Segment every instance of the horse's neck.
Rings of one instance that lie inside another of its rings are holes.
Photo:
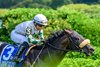
[[[65,35],[61,37],[59,38],[58,38],[51,43],[50,44],[55,47],[60,49],[56,49],[52,47],[48,47],[49,52],[53,55],[54,55],[59,58],[62,56],[63,57],[66,52],[65,51],[61,51],[64,49],[66,50],[67,46],[70,44],[69,39],[65,36],[67,35]],[[60,50],[61,48],[62,50]],[[47,50],[46,49],[46,51],[47,51]]]
[[[41,50],[34,50],[34,48],[31,52],[29,57],[27,58],[31,57],[30,61],[33,62],[34,62],[34,61],[37,57],[46,63],[46,62],[50,61],[48,62],[52,61],[51,62],[50,64],[54,62],[54,63],[57,62],[57,64],[62,60],[65,55],[65,53],[67,52],[63,51],[50,47],[49,45],[47,48],[43,49],[39,57],[38,56]],[[68,42],[67,43],[68,38],[67,40],[66,36],[62,36],[61,38],[58,38],[51,43],[50,44],[55,47],[63,49],[64,49],[68,46],[66,46]],[[63,46],[63,47],[62,48],[62,46]]]

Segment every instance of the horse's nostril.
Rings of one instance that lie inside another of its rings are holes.
[[[94,49],[92,48],[90,48],[89,51],[91,54],[92,56],[94,53]]]

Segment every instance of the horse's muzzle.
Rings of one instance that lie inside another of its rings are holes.
[[[89,56],[94,54],[94,48],[92,46],[89,45],[85,46],[83,49],[82,47],[82,52],[86,54],[86,56]]]

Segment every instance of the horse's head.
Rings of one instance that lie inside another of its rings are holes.
[[[51,36],[47,41],[49,41],[49,46],[53,47],[55,49],[66,51],[80,51],[86,54],[86,55],[90,55],[93,54],[94,50],[94,49],[90,44],[90,40],[88,39],[84,39],[80,34],[75,31],[69,29],[65,29],[67,30],[58,31]]]
[[[65,33],[69,39],[70,40],[70,44],[68,48],[73,50],[77,50],[81,51],[87,55],[88,56],[94,53],[94,49],[90,44],[90,40],[88,39],[84,39],[80,34],[75,31],[67,29],[63,31],[65,31]]]

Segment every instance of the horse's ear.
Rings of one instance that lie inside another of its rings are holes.
[[[64,31],[69,34],[72,34],[72,31],[68,29],[65,29]]]

